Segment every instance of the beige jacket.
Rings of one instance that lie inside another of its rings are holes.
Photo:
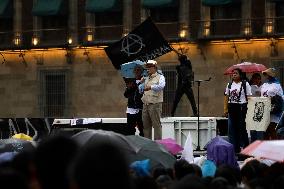
[[[157,92],[151,89],[152,90],[146,91],[144,91],[142,98],[143,103],[147,105],[150,104],[154,104],[158,103],[163,102],[163,90]],[[159,83],[160,77],[163,77],[160,74],[156,73],[148,77],[145,81],[145,87],[154,85],[158,85]]]

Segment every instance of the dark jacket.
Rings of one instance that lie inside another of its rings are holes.
[[[193,73],[190,65],[182,64],[177,66],[176,67],[176,68],[178,76],[178,85],[184,85],[191,86],[191,82],[193,81]]]
[[[141,99],[142,95],[142,94],[139,93],[138,87],[136,83],[135,84],[134,86],[130,88],[126,88],[124,94],[125,97],[128,98],[128,104],[127,104],[129,108],[142,109],[143,107],[143,103]]]

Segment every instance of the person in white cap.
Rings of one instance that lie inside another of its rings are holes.
[[[160,120],[162,111],[163,93],[163,90],[165,86],[165,77],[157,72],[157,62],[154,60],[148,60],[145,66],[147,70],[148,76],[143,80],[144,84],[144,90],[142,98],[143,104],[142,117],[144,129],[144,136],[147,138],[152,139],[152,126],[154,129],[154,140],[162,139],[161,138],[161,124]]]
[[[281,115],[283,111],[283,101],[284,97],[283,94],[283,90],[279,81],[275,78],[276,74],[275,71],[277,71],[273,68],[270,68],[262,72],[266,80],[261,89],[261,96],[266,97],[271,97],[271,106],[270,120],[270,124],[267,129],[265,135],[265,139],[277,139],[276,130],[276,126],[279,122]]]

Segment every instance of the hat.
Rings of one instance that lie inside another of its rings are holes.
[[[267,74],[268,76],[275,77],[276,73],[275,72],[275,68],[271,68],[267,69],[262,72],[263,74]]]
[[[154,60],[149,60],[147,61],[145,66],[147,67],[148,66],[156,66],[157,64],[158,63]]]

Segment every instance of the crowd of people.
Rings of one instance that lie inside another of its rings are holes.
[[[14,157],[4,158],[3,154],[0,154],[0,175],[1,187],[14,189],[18,188],[29,189],[48,189],[52,188],[69,189],[87,189],[96,188],[111,189],[115,188],[132,189],[211,189],[230,189],[234,188],[267,189],[279,189],[284,187],[284,164],[280,162],[269,162],[254,158],[249,158],[239,166],[235,160],[235,155],[226,150],[218,154],[208,152],[207,158],[189,162],[183,159],[177,159],[172,167],[155,167],[151,169],[147,165],[148,159],[139,164],[129,162],[128,158],[128,154],[121,150],[123,147],[111,140],[97,141],[80,146],[73,138],[59,135],[42,140],[34,149],[13,154]]]

